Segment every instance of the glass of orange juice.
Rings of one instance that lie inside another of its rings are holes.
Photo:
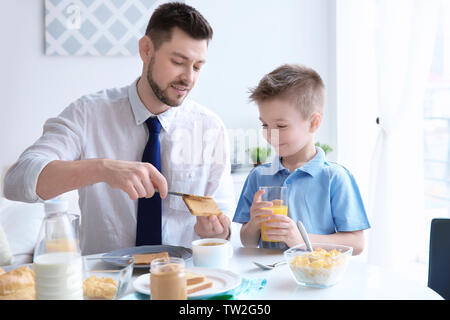
[[[272,207],[263,208],[261,209],[272,210],[273,214],[288,216],[288,188],[285,186],[265,186],[258,189],[264,190],[264,195],[263,193],[261,201],[269,201],[273,203]],[[262,248],[285,249],[286,245],[282,242],[270,240],[265,236],[264,232],[270,228],[265,226],[264,221],[261,225],[261,232]]]

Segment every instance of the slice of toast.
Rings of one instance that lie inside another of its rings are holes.
[[[141,254],[136,254],[132,256],[135,258],[135,265],[148,265],[155,259],[160,258],[164,258],[168,259],[169,257],[168,252],[161,252],[157,253]]]
[[[194,284],[190,285],[187,285],[187,293],[188,295],[199,291],[204,290],[213,286],[213,282],[211,280],[205,279],[205,280],[199,283]]]
[[[221,214],[221,211],[216,203],[212,197],[206,197],[184,194],[182,198],[189,210],[192,215],[197,216],[205,216],[216,215]]]
[[[187,286],[197,284],[202,282],[206,280],[206,278],[204,275],[196,273],[186,270],[185,272],[186,282]]]

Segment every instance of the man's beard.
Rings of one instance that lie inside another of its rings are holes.
[[[181,101],[173,100],[169,98],[167,93],[153,80],[152,71],[153,73],[154,61],[154,57],[152,57],[149,64],[147,72],[147,78],[148,82],[156,97],[159,100],[163,103],[169,106],[174,107],[179,106],[183,102],[186,95],[184,97]],[[188,87],[188,85],[182,81],[173,84],[177,85],[178,84],[183,86]],[[169,88],[170,87],[170,83],[168,87]]]

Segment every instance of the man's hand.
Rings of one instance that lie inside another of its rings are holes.
[[[127,193],[131,200],[135,200],[139,198],[149,198],[153,196],[156,188],[159,191],[161,198],[166,198],[168,191],[168,186],[165,178],[154,166],[149,163],[105,159],[102,161],[101,172],[102,180],[110,186],[110,187],[120,189]]]
[[[197,216],[197,220],[193,230],[202,238],[218,238],[227,239],[229,235],[230,229],[231,221],[227,215],[224,214],[205,216]]]
[[[36,192],[39,197],[45,200],[53,198],[61,194],[69,191],[78,189],[101,182],[107,183],[110,187],[120,189],[127,193],[133,201],[141,197],[152,197],[155,192],[155,188],[157,188],[162,198],[166,198],[168,191],[167,182],[163,175],[153,166],[148,163],[137,162],[106,159],[84,159],[86,160],[66,161],[56,160],[49,163],[41,172],[38,178],[36,188]]]

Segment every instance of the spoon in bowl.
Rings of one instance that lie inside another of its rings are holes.
[[[312,252],[313,250],[310,240],[305,228],[300,220],[298,220],[297,223],[298,228],[309,252]],[[253,262],[254,264],[262,269],[267,270],[271,270],[277,266],[278,265],[286,264],[288,262],[284,261],[280,261],[273,264],[265,265],[262,264],[257,262]]]
[[[313,249],[308,235],[305,228],[300,220],[298,220],[297,223],[298,228],[303,239],[306,245],[308,251],[311,252],[313,251]]]

